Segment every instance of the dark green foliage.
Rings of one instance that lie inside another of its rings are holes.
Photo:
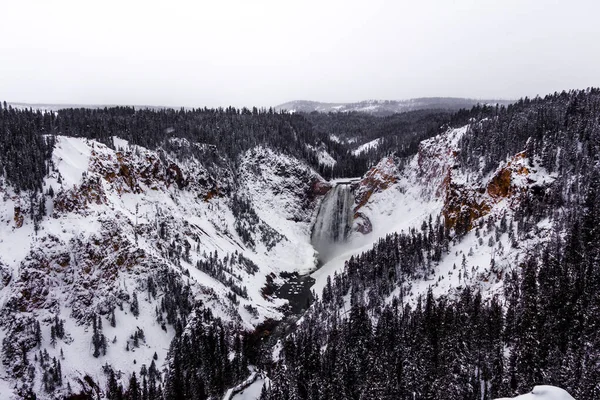
[[[398,298],[379,309],[364,302],[364,296],[351,295],[353,302],[349,311],[341,323],[338,308],[342,297],[348,293],[367,293],[348,274],[350,269],[326,286],[322,299],[328,298],[327,304],[318,302],[297,331],[285,339],[282,363],[271,372],[272,386],[264,391],[262,399],[327,399],[335,392],[340,398],[357,399],[480,399],[484,387],[483,398],[490,399],[527,392],[535,384],[550,384],[565,388],[576,398],[588,399],[596,398],[600,392],[598,360],[600,338],[597,332],[598,316],[592,304],[600,304],[600,283],[598,269],[578,283],[577,271],[588,264],[588,259],[573,263],[563,255],[571,245],[557,238],[546,249],[530,256],[527,262],[519,266],[523,273],[505,283],[509,308],[506,314],[496,297],[484,302],[480,294],[467,286],[454,301],[443,297],[435,299],[431,291],[413,307],[400,308]],[[595,244],[589,242],[582,254],[593,254]],[[573,288],[580,284],[589,289],[578,292]],[[371,326],[371,316],[377,316],[375,326]],[[581,229],[578,223],[571,229]],[[310,388],[319,388],[313,393]]]
[[[132,313],[135,317],[139,316],[139,304],[137,296],[137,294],[134,290],[132,297],[132,301],[131,304],[130,309]]]

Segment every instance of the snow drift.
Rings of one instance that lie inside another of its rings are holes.
[[[553,386],[543,385],[535,386],[531,392],[526,394],[515,397],[514,400],[575,400],[564,390]],[[508,398],[496,399],[499,400],[511,400]]]

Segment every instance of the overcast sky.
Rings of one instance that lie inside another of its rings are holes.
[[[296,99],[343,102],[371,99],[402,99],[427,96],[445,96],[507,99],[546,93],[564,89],[600,86],[600,1],[568,0],[456,0],[360,0],[264,0],[62,1],[0,0],[0,99],[15,102],[46,103],[133,104],[180,106],[269,106]]]

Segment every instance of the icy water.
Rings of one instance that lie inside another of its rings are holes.
[[[289,313],[294,314],[300,314],[308,308],[313,299],[311,288],[315,281],[310,275],[301,275],[294,273],[284,277],[286,281],[276,292],[277,297],[285,299],[289,301]]]

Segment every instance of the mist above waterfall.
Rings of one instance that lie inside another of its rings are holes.
[[[338,184],[328,192],[321,204],[312,233],[311,240],[312,245],[318,253],[318,258],[320,263],[324,263],[333,257],[345,242],[353,222],[353,211],[354,199],[352,190],[349,184]]]

